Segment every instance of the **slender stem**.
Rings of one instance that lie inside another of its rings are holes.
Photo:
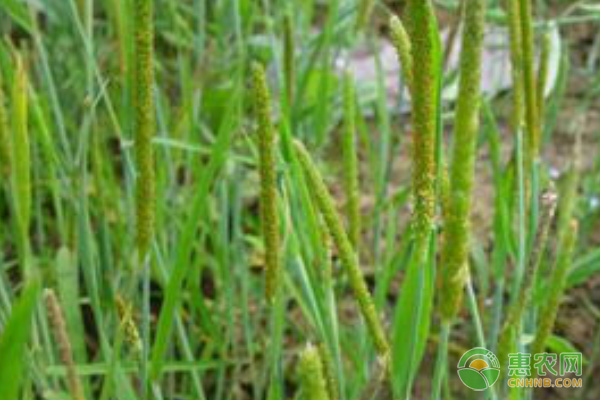
[[[435,400],[441,399],[442,382],[446,379],[447,367],[447,360],[449,336],[451,328],[449,321],[443,321],[441,329],[437,352],[437,355],[434,373],[432,399]]]
[[[477,335],[477,339],[480,347],[488,348],[487,347],[485,336],[477,302],[477,298],[473,289],[472,283],[470,279],[469,279],[466,284],[469,306],[474,322]],[[497,396],[495,387],[492,387],[489,396],[492,399],[496,399]]]

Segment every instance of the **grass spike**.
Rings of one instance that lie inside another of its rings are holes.
[[[542,42],[537,81],[537,100],[538,114],[540,121],[540,128],[541,130],[541,125],[544,120],[545,108],[545,88],[548,80],[551,44],[551,38],[550,34],[547,30],[542,37]]]
[[[557,236],[559,244],[563,241],[563,237],[568,233],[577,202],[581,171],[581,163],[582,159],[581,150],[581,132],[577,131],[575,135],[575,141],[573,145],[573,153],[569,168],[565,173],[561,186],[560,194],[561,198],[558,206],[557,231]],[[584,117],[580,117],[576,123],[579,126],[575,129],[582,129],[585,122]]]
[[[389,26],[391,39],[397,53],[399,64],[400,62],[403,78],[406,86],[411,90],[413,85],[413,64],[411,52],[412,52],[410,38],[405,28],[400,19],[394,14],[390,19]]]
[[[525,117],[527,130],[526,153],[525,159],[527,166],[530,166],[538,156],[539,150],[540,133],[536,79],[534,68],[534,38],[533,23],[532,0],[519,0],[519,4],[522,42],[522,60],[523,85],[525,101]]]
[[[523,76],[523,62],[522,41],[521,12],[519,2],[521,0],[506,0],[507,6],[508,22],[510,49],[511,66],[513,90],[513,104],[512,121],[514,131],[521,129],[524,122],[524,118],[523,114],[524,110]]]
[[[258,128],[260,187],[260,212],[262,223],[263,237],[265,249],[266,281],[266,298],[272,302],[279,284],[280,276],[280,252],[279,219],[277,207],[276,168],[276,140],[275,131],[271,119],[271,104],[264,66],[255,62],[252,67],[253,87],[253,97],[255,104],[255,110]]]
[[[515,342],[521,330],[521,321],[526,307],[531,297],[531,293],[535,282],[537,273],[542,262],[548,240],[548,236],[554,219],[557,201],[557,194],[552,188],[543,192],[540,197],[541,208],[537,231],[527,268],[522,283],[517,301],[509,307],[506,318],[501,330],[498,342],[498,355],[501,365],[505,365],[508,361],[508,354],[514,350]]]
[[[319,353],[316,347],[310,344],[303,350],[299,360],[298,369],[304,399],[317,400],[330,400],[328,395],[323,366]]]
[[[123,296],[117,295],[115,299],[115,303],[121,326],[125,334],[125,339],[136,355],[141,356],[143,349],[143,345],[137,325],[133,315],[132,305],[126,302]]]
[[[295,78],[295,47],[294,34],[293,19],[289,12],[285,14],[284,21],[284,32],[283,30],[284,37],[284,71],[286,95],[288,104],[288,107],[292,108],[293,106],[294,86]]]
[[[345,127],[343,135],[343,143],[344,186],[346,197],[346,209],[348,225],[348,234],[351,242],[357,252],[360,238],[361,225],[360,216],[360,197],[359,176],[356,138],[356,101],[354,87],[351,75],[347,74],[344,80],[344,105]]]
[[[17,247],[21,268],[25,279],[29,279],[32,273],[31,264],[31,248],[29,236],[32,202],[31,165],[31,153],[28,123],[28,79],[24,64],[20,55],[15,52],[14,59],[16,65],[11,90],[11,122],[12,134],[10,138],[10,177],[12,198],[16,231]]]
[[[31,176],[30,143],[28,128],[28,98],[27,94],[28,82],[27,75],[20,55],[15,55],[16,69],[12,87],[12,122],[11,159],[13,163],[11,168],[12,174],[12,186],[18,226],[21,234],[26,236],[29,229],[31,209]]]
[[[535,354],[544,352],[546,342],[552,331],[560,304],[560,301],[564,291],[567,275],[571,266],[573,251],[577,238],[578,223],[574,220],[572,220],[567,231],[561,241],[556,262],[551,276],[548,291],[548,297],[544,304],[540,314],[539,321],[535,337],[532,346],[532,354]]]
[[[411,20],[410,30],[413,68],[413,88],[412,92],[413,116],[413,164],[412,185],[415,204],[414,208],[413,229],[417,245],[416,251],[420,254],[425,254],[432,228],[435,210],[435,159],[436,113],[437,106],[436,101],[437,84],[434,78],[437,70],[435,51],[435,40],[432,36],[432,30],[435,23],[435,15],[430,1],[412,0],[408,2],[408,14]]]
[[[368,289],[360,268],[357,255],[343,227],[342,221],[337,211],[333,200],[321,176],[306,149],[299,141],[294,141],[295,153],[307,179],[308,185],[314,196],[319,210],[325,221],[326,225],[337,248],[343,265],[346,269],[353,292],[379,355],[384,360],[388,359],[389,349],[389,344],[370,293]]]
[[[83,388],[76,371],[71,342],[68,334],[64,315],[56,295],[52,289],[46,289],[44,295],[46,308],[51,327],[53,331],[54,337],[58,345],[60,359],[66,369],[66,378],[69,391],[73,400],[85,400],[83,392]]]
[[[137,173],[136,198],[137,235],[136,242],[140,257],[144,257],[148,250],[154,234],[156,196],[154,162],[152,140],[156,130],[155,121],[155,107],[153,98],[154,76],[154,55],[153,0],[135,0],[133,5],[134,13],[135,46],[134,69],[134,94],[133,98],[135,114],[134,128],[135,134],[135,149]]]
[[[455,118],[455,139],[450,169],[450,193],[447,216],[444,227],[444,240],[442,252],[443,272],[443,285],[441,305],[442,316],[447,321],[452,321],[461,303],[464,284],[468,275],[468,264],[470,233],[470,213],[476,151],[476,142],[479,126],[480,86],[481,64],[485,15],[485,0],[475,0],[465,7],[460,73],[459,90]]]
[[[540,314],[537,332],[532,347],[533,353],[544,352],[545,344],[553,328],[561,297],[563,293],[568,272],[572,264],[572,254],[577,238],[578,226],[577,221],[573,219],[577,198],[577,191],[579,186],[581,166],[581,133],[577,131],[573,148],[573,156],[570,167],[566,173],[560,193],[561,197],[558,207],[557,230],[557,241],[558,245],[557,258],[553,270],[551,271],[549,287],[547,291],[548,295]],[[581,117],[577,122],[576,129],[581,129],[585,117]]]
[[[548,240],[548,236],[553,222],[557,203],[557,193],[552,189],[544,191],[541,195],[541,204],[540,217],[538,223],[538,227],[529,259],[528,265],[523,280],[516,305],[514,322],[520,325],[520,318],[523,314],[525,307],[531,296],[531,290],[536,278],[537,272],[542,262]]]
[[[339,400],[339,390],[338,381],[335,374],[335,364],[330,352],[325,343],[319,343],[318,350],[322,365],[324,379],[325,379],[328,396],[329,400]]]

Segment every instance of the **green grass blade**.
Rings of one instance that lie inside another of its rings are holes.
[[[33,316],[39,293],[39,282],[31,282],[24,290],[20,298],[12,310],[9,318],[2,331],[2,335],[0,338],[0,386],[3,399],[8,400],[15,400],[20,399],[19,393],[22,389],[23,378],[26,373],[24,371],[25,362],[28,358],[26,345],[29,339]]]

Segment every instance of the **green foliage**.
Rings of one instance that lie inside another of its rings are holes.
[[[544,32],[539,60],[540,59],[537,77],[536,97],[538,102],[537,106],[538,108],[537,114],[541,121],[544,121],[545,107],[545,89],[548,82],[549,67],[551,47],[551,40],[549,32]]]
[[[25,368],[29,359],[27,345],[30,335],[35,308],[39,293],[39,283],[36,281],[31,281],[23,291],[20,297],[12,309],[8,320],[2,330],[0,338],[0,386],[3,398],[7,400],[15,400],[23,398],[18,394],[25,388],[24,382],[28,382],[28,380],[23,378],[27,375]]]
[[[355,26],[357,31],[364,29],[369,21],[374,4],[374,0],[357,0],[358,5],[356,15],[356,21]]]
[[[3,177],[10,177],[11,153],[11,131],[9,127],[5,92],[3,86],[2,74],[0,71],[0,165],[1,163],[0,172]]]

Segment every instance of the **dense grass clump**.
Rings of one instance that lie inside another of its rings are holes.
[[[589,2],[469,1],[409,0],[402,2],[364,0],[304,1],[13,0],[0,2],[0,177],[0,362],[0,400],[259,400],[505,399],[598,399],[597,375],[599,362],[600,180],[598,105],[600,60],[597,7]],[[543,353],[582,352],[581,388],[508,388],[512,353]],[[499,380],[483,392],[472,392],[457,372],[458,359],[475,346],[495,354],[500,364]]]

